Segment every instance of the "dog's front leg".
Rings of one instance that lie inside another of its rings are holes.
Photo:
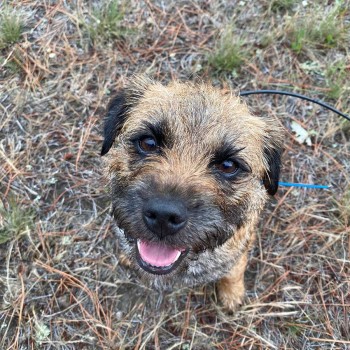
[[[219,298],[222,303],[224,307],[231,311],[235,311],[242,302],[244,298],[245,293],[244,280],[244,274],[248,259],[247,252],[242,255],[234,266],[225,277],[222,278],[218,283],[218,290]]]

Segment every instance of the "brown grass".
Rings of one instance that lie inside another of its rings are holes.
[[[350,70],[349,51],[350,1],[343,1],[337,20],[340,28],[345,28],[338,43],[318,45],[308,37],[300,51],[292,48],[289,21],[332,12],[333,2],[294,3],[274,1],[277,10],[272,11],[268,1],[255,2],[223,1],[132,1],[119,5],[122,16],[116,25],[103,24],[110,33],[96,32],[92,39],[89,25],[97,26],[96,15],[100,1],[7,1],[7,6],[22,15],[23,26],[19,35],[1,47],[0,56],[0,240],[0,349],[314,349],[350,349],[350,213],[350,127],[331,113],[312,104],[286,97],[260,96],[245,98],[254,113],[275,115],[287,132],[282,180],[333,185],[331,190],[282,189],[268,207],[259,229],[257,247],[252,253],[246,277],[247,291],[246,303],[236,315],[227,315],[218,304],[214,286],[177,290],[161,295],[140,285],[133,272],[118,265],[118,245],[110,230],[109,204],[100,170],[101,125],[104,108],[111,94],[133,73],[146,72],[163,81],[174,78],[187,79],[196,76],[211,80],[214,84],[238,89],[273,88],[292,90],[323,99],[345,112],[350,112],[349,93]],[[232,40],[245,49],[241,66],[233,72],[209,66],[208,58],[218,47],[219,37],[228,27],[232,28]],[[290,128],[292,119],[312,133],[312,147],[298,144]],[[333,82],[329,69],[334,62],[341,62],[342,76]],[[337,95],[332,94],[332,83],[337,84]]]

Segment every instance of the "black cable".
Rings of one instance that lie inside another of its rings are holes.
[[[313,99],[306,96],[295,93],[285,91],[273,90],[258,90],[254,91],[241,91],[238,96],[246,96],[256,94],[270,94],[283,95],[295,97],[314,103],[319,105],[334,112],[335,113],[350,121],[350,116],[347,115],[343,113],[331,106],[330,106],[322,101]]]

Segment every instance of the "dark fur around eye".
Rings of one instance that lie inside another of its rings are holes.
[[[172,145],[172,141],[171,134],[169,131],[169,127],[165,121],[161,121],[153,123],[146,122],[136,131],[130,136],[130,142],[134,144],[145,138],[149,137],[150,138],[154,138],[158,146],[161,148],[165,147],[170,148]]]
[[[214,168],[216,173],[224,178],[228,179],[232,179],[236,178],[240,175],[251,172],[249,165],[239,156],[239,152],[245,148],[235,148],[230,144],[223,144],[214,154],[211,161],[209,165],[210,167]],[[232,162],[232,164],[236,168],[231,171],[226,172],[221,170],[221,164],[227,162]]]
[[[237,148],[228,143],[223,143],[214,153],[212,159],[213,162],[217,163],[222,162],[229,159],[233,159],[245,148]]]

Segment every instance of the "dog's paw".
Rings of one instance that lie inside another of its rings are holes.
[[[233,284],[227,279],[223,278],[218,285],[218,291],[219,299],[223,305],[225,309],[231,312],[235,312],[240,307],[243,302],[245,294],[245,290],[243,282],[241,283]]]

